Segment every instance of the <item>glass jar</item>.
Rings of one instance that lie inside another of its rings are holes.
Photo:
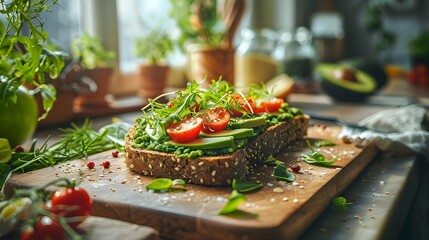
[[[261,82],[265,82],[271,79],[278,74],[280,65],[272,56],[272,53],[276,45],[276,33],[269,29],[243,29],[241,33],[241,41],[236,51],[235,68],[236,66],[235,81],[235,86],[242,87],[250,86],[252,84],[260,84]]]
[[[314,70],[317,59],[317,55],[314,47],[312,44],[312,34],[304,27],[300,27],[294,32],[284,32],[280,34],[280,39],[274,52],[273,53],[273,58],[280,62],[281,65],[280,69],[281,73],[285,73],[294,79],[299,87],[308,88],[314,84]]]

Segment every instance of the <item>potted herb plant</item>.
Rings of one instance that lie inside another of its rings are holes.
[[[412,63],[415,67],[416,66],[420,64],[423,64],[429,67],[429,30],[425,30],[420,32],[409,40],[409,47]]]
[[[77,77],[84,86],[88,85],[88,91],[81,91],[75,99],[75,106],[79,109],[89,108],[102,106],[106,106],[108,103],[107,97],[109,92],[110,84],[110,80],[113,70],[113,61],[116,55],[115,51],[109,51],[104,48],[101,40],[97,37],[87,34],[83,34],[72,41],[71,46],[72,53],[75,58],[79,59],[82,69],[77,72]]]
[[[193,0],[187,1],[175,0],[171,0],[172,6],[171,16],[176,19],[178,27],[181,29],[182,35],[179,40],[183,49],[187,50],[189,58],[189,65],[192,78],[198,81],[206,80],[202,86],[208,86],[210,80],[217,79],[221,77],[232,84],[234,83],[234,55],[235,51],[232,44],[235,33],[245,7],[245,0],[236,0],[220,1],[221,5],[218,7],[218,1],[214,0]]]
[[[169,54],[173,51],[174,47],[173,42],[167,34],[158,30],[154,30],[145,37],[137,38],[135,41],[135,55],[141,59],[145,59],[144,63],[138,65],[137,74],[140,87],[138,91],[138,95],[145,98],[153,98],[163,93],[170,68],[166,61]]]
[[[23,143],[32,136],[37,125],[38,115],[38,108],[35,99],[33,95],[38,94],[42,97],[43,107],[45,113],[42,118],[46,116],[56,100],[56,90],[52,85],[46,81],[48,77],[52,79],[56,79],[64,66],[64,53],[57,51],[50,51],[44,45],[48,38],[48,34],[43,28],[44,19],[41,18],[41,14],[46,11],[53,5],[58,2],[54,0],[48,0],[46,1],[0,1],[1,14],[7,19],[7,24],[0,23],[0,113],[0,138],[6,138],[12,147]],[[33,88],[30,93],[23,85],[31,86]],[[25,34],[23,30],[24,26],[28,26],[28,32]]]

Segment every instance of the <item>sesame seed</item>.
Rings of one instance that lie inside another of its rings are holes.
[[[204,161],[203,163],[202,161],[198,163],[199,166],[203,166],[204,165]]]
[[[283,193],[284,191],[282,188],[278,187],[277,187],[273,189],[273,192],[278,193]]]
[[[288,201],[288,199],[289,198],[285,197],[282,199],[284,202]]]
[[[211,175],[214,176],[216,175],[216,170],[212,171]]]
[[[200,183],[204,183],[204,182],[203,178],[200,178]]]
[[[228,168],[229,168],[229,163],[227,162],[225,162],[225,167]]]
[[[299,200],[295,198],[293,201],[294,203],[298,203],[299,201]]]
[[[177,171],[181,170],[178,168],[180,167],[178,167],[173,168]]]
[[[303,186],[299,186],[299,189],[303,189],[305,187]]]
[[[196,169],[196,167],[191,165],[191,169],[194,170]]]
[[[152,169],[152,165],[150,164],[148,165],[150,169]]]
[[[163,166],[163,163],[162,162],[159,164],[160,168],[164,167]]]

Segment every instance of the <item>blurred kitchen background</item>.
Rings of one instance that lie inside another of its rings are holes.
[[[429,28],[429,1],[420,0],[286,0],[247,0],[235,35],[232,42],[236,56],[243,56],[249,52],[263,50],[268,57],[275,61],[284,60],[289,54],[302,54],[316,62],[336,62],[343,59],[358,58],[374,59],[386,66],[392,66],[400,72],[405,72],[413,67],[411,61],[409,43],[413,37]],[[110,94],[117,96],[135,95],[137,83],[136,76],[142,56],[136,56],[134,46],[135,39],[150,35],[153,30],[159,30],[169,35],[175,41],[182,35],[177,20],[172,17],[172,12],[179,13],[190,10],[172,7],[172,2],[181,2],[172,0],[58,0],[60,4],[52,7],[52,12],[46,14],[45,28],[49,33],[50,41],[60,49],[70,52],[71,41],[84,33],[100,38],[105,49],[117,52],[114,61],[114,72],[110,86]],[[172,66],[166,87],[182,87],[189,79],[189,74],[186,69],[188,62],[187,53],[176,46],[172,54],[167,55],[167,63]],[[293,47],[283,48],[288,44],[297,42],[297,52],[291,51]],[[181,0],[185,7],[196,0]],[[299,68],[303,73],[311,71],[305,68]],[[236,71],[241,67],[236,64]],[[260,34],[261,40],[256,39]]]

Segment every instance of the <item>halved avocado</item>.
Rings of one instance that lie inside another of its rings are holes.
[[[375,80],[369,75],[362,71],[341,65],[337,64],[329,64],[319,64],[316,69],[318,73],[321,77],[321,85],[325,92],[332,97],[337,100],[342,101],[347,101],[351,102],[360,101],[364,100],[369,95],[373,94],[376,89],[377,84]]]
[[[200,136],[202,137],[209,138],[218,137],[231,136],[235,138],[233,139],[236,139],[248,137],[253,137],[255,134],[253,129],[251,128],[239,128],[241,129],[225,130],[224,130],[217,132],[210,133],[200,132]]]
[[[346,59],[341,61],[340,64],[351,67],[364,72],[373,77],[377,84],[376,90],[377,89],[378,90],[384,86],[385,86],[388,81],[388,76],[382,64],[378,61],[372,59],[356,58],[352,58],[350,59]]]

